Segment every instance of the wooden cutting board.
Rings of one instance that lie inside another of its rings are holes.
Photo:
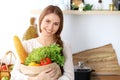
[[[87,50],[73,54],[73,59],[74,65],[76,65],[78,61],[82,61],[85,62],[85,65],[90,67],[95,70],[94,74],[97,75],[120,75],[120,66],[119,66],[115,51],[112,46],[112,44],[109,44],[95,48]]]

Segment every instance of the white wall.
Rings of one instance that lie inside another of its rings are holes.
[[[64,25],[64,29],[62,34],[62,38],[67,40],[72,43],[71,44],[73,49],[73,53],[80,51],[86,50],[87,49],[94,48],[99,46],[104,45],[108,43],[112,43],[114,48],[115,48],[119,62],[120,60],[120,40],[119,36],[120,32],[120,19],[120,15],[78,15],[64,15],[64,20],[65,18]],[[13,41],[13,37],[14,35],[18,35],[21,38],[26,29],[28,28],[29,24],[29,20],[31,16],[35,16],[37,18],[39,17],[39,13],[38,15],[31,14],[30,11],[34,9],[38,9],[40,8],[40,4],[42,4],[44,3],[40,0],[3,0],[1,1],[0,2],[0,11],[1,9],[0,16],[0,22],[1,27],[0,32],[0,58],[3,56],[6,51],[10,50],[14,51]],[[107,2],[103,2],[108,4],[111,0],[105,0],[103,0]],[[86,0],[87,2],[92,1],[90,0]],[[92,2],[94,2],[93,0]]]
[[[64,28],[62,36],[63,38],[69,40],[71,43],[73,49],[73,53],[85,50],[94,48],[105,45],[111,43],[117,54],[116,54],[120,62],[120,35],[119,37],[120,31],[120,21],[119,23],[120,19],[120,15],[65,15],[65,21]]]
[[[35,4],[34,4],[33,0],[4,0],[0,0],[0,29],[1,27],[0,32],[0,59],[4,54],[4,53],[8,51],[8,50],[12,50],[14,49],[13,42],[13,37],[14,35],[18,35],[19,37],[23,37],[22,36],[26,29],[29,25],[29,20],[31,15],[30,14],[30,10],[35,8]],[[34,1],[38,1],[36,0],[34,0]]]

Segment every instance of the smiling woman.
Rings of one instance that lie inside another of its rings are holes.
[[[62,76],[58,77],[56,77],[56,73],[60,71],[57,71],[56,72],[55,68],[50,67],[45,70],[42,71],[42,72],[35,76],[32,76],[32,77],[21,72],[20,70],[21,66],[20,68],[21,63],[19,59],[15,61],[18,61],[15,64],[14,68],[11,73],[11,79],[14,80],[33,80],[37,79],[38,80],[38,79],[43,80],[43,79],[48,80],[73,80],[74,78],[74,72],[72,60],[72,53],[70,44],[67,42],[65,41],[67,40],[62,40],[61,36],[60,35],[63,29],[63,20],[64,20],[62,11],[58,6],[50,5],[48,6],[43,10],[39,16],[39,22],[38,27],[39,25],[39,31],[40,35],[36,38],[31,39],[29,40],[23,41],[23,45],[25,49],[25,50],[29,55],[32,54],[31,51],[36,48],[41,48],[46,46],[46,47],[52,44],[54,45],[57,44],[61,46],[59,47],[63,47],[62,48],[59,53],[57,53],[55,51],[57,50],[53,51],[56,53],[50,52],[55,56],[45,56],[46,57],[42,56],[43,58],[47,57],[51,58],[52,61],[56,61],[57,59],[57,62],[55,63],[59,64],[58,60],[59,61],[60,59],[60,64],[62,63],[61,60],[60,56],[58,57],[56,57],[55,53],[56,54],[58,54],[65,57],[65,61],[64,64],[60,65],[60,70],[62,72]],[[42,51],[40,52],[46,53],[46,51]],[[37,59],[39,59],[35,57],[35,56],[33,57]],[[53,46],[51,47],[55,49]],[[33,59],[33,58],[31,59],[32,61]],[[50,55],[50,53],[48,54]],[[69,65],[69,69],[68,67]],[[17,72],[17,76],[16,74]],[[48,49],[47,50],[48,52]],[[72,63],[69,63],[70,62]]]

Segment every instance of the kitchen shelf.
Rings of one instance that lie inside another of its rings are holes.
[[[97,10],[85,11],[71,10],[63,10],[64,15],[65,14],[72,15],[76,15],[89,14],[109,14],[116,15],[120,15],[120,11],[116,11],[115,9],[115,11],[103,10]],[[32,10],[31,13],[34,14],[40,14],[41,12],[41,10]]]
[[[98,10],[86,11],[81,11],[83,12],[79,11],[71,10],[66,10],[68,11],[63,11],[65,15],[66,14],[72,14],[76,15],[85,14],[115,14],[120,15],[120,11],[111,11],[105,10],[107,11],[103,10],[99,11]]]

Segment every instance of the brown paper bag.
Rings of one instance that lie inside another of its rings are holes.
[[[56,77],[57,78],[61,76],[61,70],[58,64],[56,63],[52,63],[47,65],[41,66],[28,66],[21,64],[20,67],[20,71],[24,74],[30,76],[35,76],[39,74],[41,72],[49,68],[52,68],[57,70]]]

